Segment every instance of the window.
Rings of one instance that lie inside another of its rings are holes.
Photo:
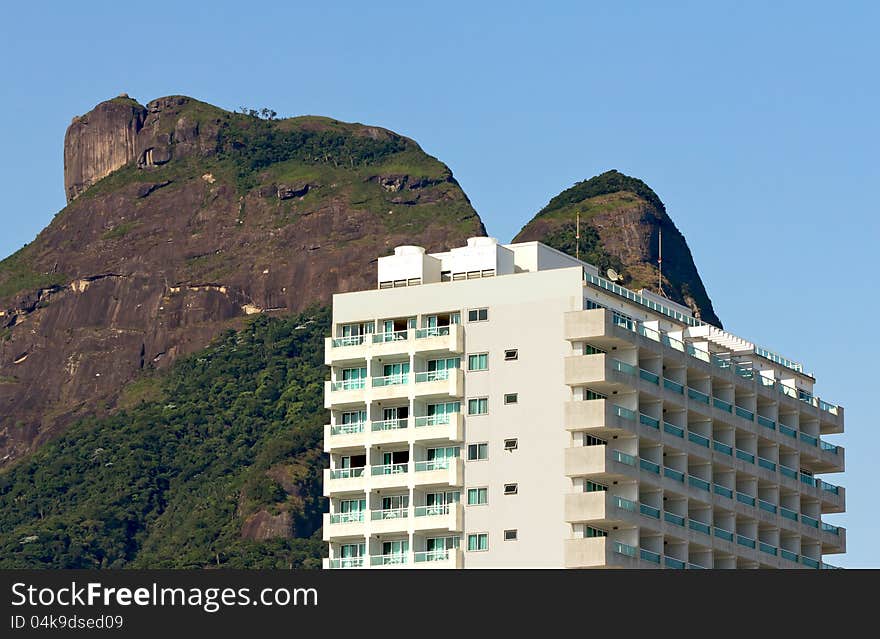
[[[585,526],[584,531],[584,538],[607,537],[607,533],[606,531],[589,526]]]
[[[583,347],[583,354],[585,355],[602,354],[606,351],[585,343]]]
[[[510,393],[504,395],[504,404],[514,404],[518,403],[518,393]]]
[[[518,360],[518,349],[509,349],[504,352],[504,359],[507,361]]]
[[[607,397],[588,388],[584,390],[584,400],[588,401],[593,400],[598,400],[607,399]]]
[[[478,354],[473,354],[468,356],[468,371],[482,371],[488,369],[488,353],[480,353]]]
[[[584,485],[584,492],[596,492],[607,491],[607,486],[594,482],[590,480],[585,480]]]
[[[482,505],[487,503],[488,490],[484,486],[483,488],[472,488],[467,490],[467,505]]]
[[[468,446],[467,459],[472,461],[475,460],[484,460],[488,458],[488,443],[477,443],[475,444],[469,444]]]
[[[504,531],[504,541],[516,541],[518,538],[518,531],[515,529],[509,529]]]
[[[514,483],[504,484],[504,495],[514,495],[518,493],[518,484]]]
[[[504,439],[504,449],[510,451],[518,449],[518,439]]]
[[[473,398],[468,400],[468,415],[484,415],[488,413],[488,398]]]
[[[468,551],[484,551],[488,550],[488,533],[478,533],[476,534],[469,534],[467,537],[467,547]]]
[[[590,299],[586,299],[585,302],[585,309],[590,310],[592,309],[605,308],[605,307],[601,305]]]
[[[470,309],[468,312],[468,322],[487,321],[488,319],[488,308],[482,308],[480,309]]]
[[[584,433],[583,446],[597,446],[606,445],[607,443],[606,441],[591,435],[585,434]]]

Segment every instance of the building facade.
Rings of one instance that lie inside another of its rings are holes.
[[[501,245],[491,238],[471,238],[465,247],[430,255],[419,247],[400,247],[378,261],[378,288],[333,296],[333,335],[326,340],[325,361],[331,371],[324,398],[331,415],[323,443],[331,461],[323,481],[330,504],[322,532],[330,547],[327,568],[540,568],[824,568],[823,555],[845,552],[845,530],[821,520],[824,514],[844,511],[845,490],[818,476],[844,470],[844,450],[823,438],[843,431],[843,409],[813,395],[814,379],[799,364],[699,320],[686,308],[647,291],[633,292],[601,277],[596,268],[537,242]]]

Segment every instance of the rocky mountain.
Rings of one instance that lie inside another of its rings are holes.
[[[600,267],[601,273],[611,266],[623,277],[623,285],[636,290],[643,288],[658,293],[658,266],[659,234],[662,228],[662,293],[675,302],[686,305],[705,321],[720,327],[721,323],[715,313],[684,237],[669,216],[661,199],[642,181],[613,170],[574,185],[552,198],[518,234],[513,241],[540,241],[575,256],[576,234],[576,214],[581,213],[580,257]]]
[[[481,221],[449,169],[409,139],[386,129],[316,117],[277,119],[229,112],[185,96],[164,97],[143,105],[122,95],[73,120],[64,139],[64,180],[68,203],[35,240],[0,264],[0,465],[14,461],[64,430],[76,417],[111,412],[124,385],[145,369],[162,369],[182,355],[198,351],[227,328],[239,328],[249,315],[295,313],[314,303],[328,304],[332,292],[366,288],[374,283],[373,261],[399,244],[419,244],[438,251],[464,243],[467,237],[486,234]]]

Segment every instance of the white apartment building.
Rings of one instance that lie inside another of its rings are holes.
[[[801,365],[694,318],[689,309],[644,290],[636,293],[602,278],[596,268],[537,242],[502,245],[492,238],[471,238],[465,247],[430,255],[417,246],[398,247],[392,256],[379,258],[377,289],[333,296],[333,336],[327,339],[325,360],[331,371],[324,401],[332,416],[323,440],[331,461],[323,482],[330,505],[322,530],[329,547],[328,568],[539,568],[827,568],[823,555],[845,552],[845,530],[822,521],[823,514],[844,511],[845,491],[818,476],[844,470],[844,450],[823,438],[843,431],[843,409],[813,395],[814,380]]]

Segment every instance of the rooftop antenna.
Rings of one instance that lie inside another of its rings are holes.
[[[576,259],[580,260],[579,259],[579,249],[580,231],[579,214],[579,210],[576,214]]]

